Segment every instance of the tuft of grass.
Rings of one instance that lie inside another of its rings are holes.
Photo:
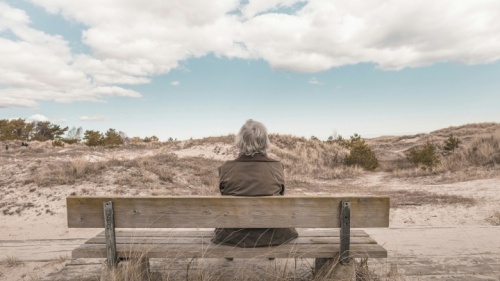
[[[368,258],[363,258],[359,259],[355,259],[353,262],[355,263],[355,269],[356,281],[364,281],[379,280],[377,275],[371,270],[368,267]]]
[[[390,268],[386,275],[387,279],[385,280],[394,281],[402,281],[406,280],[405,276],[399,271],[399,268],[397,264],[392,264],[391,263]]]
[[[16,267],[23,266],[25,263],[18,258],[13,256],[8,256],[3,259],[2,259],[0,263],[3,265],[7,267]]]
[[[291,254],[290,258],[277,258],[269,261],[266,255],[253,258],[239,258],[229,261],[223,258],[217,259],[199,257],[195,258],[176,258],[152,259],[148,261],[147,254],[152,245],[144,245],[134,249],[130,249],[130,259],[122,261],[114,268],[104,266],[101,276],[108,280],[138,280],[161,281],[173,280],[204,281],[240,280],[245,281],[293,281],[297,280],[310,281],[344,280],[371,281],[401,281],[405,279],[387,278],[391,273],[383,266],[375,265],[376,270],[368,269],[368,259],[352,259],[350,264],[346,266],[340,266],[337,259],[333,259],[325,264],[321,270],[314,272],[314,258],[293,258]]]
[[[485,220],[492,225],[496,226],[500,226],[500,210],[495,210],[492,215]]]
[[[90,168],[89,161],[88,161],[83,158],[78,158],[71,161],[70,160],[71,167],[75,176],[80,177],[90,172],[91,170]]]
[[[69,260],[70,260],[70,257],[67,255],[59,255],[59,256],[50,261],[49,264],[60,264],[64,263]]]
[[[24,210],[36,207],[33,203],[24,203],[14,202],[10,202],[8,203],[4,203],[0,204],[0,208],[5,206],[6,208],[2,210],[3,215],[15,215],[13,214],[21,215],[21,214]]]

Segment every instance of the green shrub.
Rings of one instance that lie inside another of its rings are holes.
[[[444,152],[444,154],[447,155],[454,152],[459,146],[459,145],[461,142],[458,138],[453,136],[454,135],[450,135],[446,141],[444,143],[444,148],[443,146]]]
[[[79,140],[77,139],[72,139],[64,138],[60,140],[63,142],[69,144],[74,144],[79,142]]]
[[[371,171],[375,170],[378,166],[378,160],[375,154],[359,135],[355,134],[348,143],[348,147],[350,148],[350,154],[346,157],[345,162],[348,165],[357,165],[362,167],[367,170]]]
[[[54,147],[64,147],[64,142],[62,140],[58,139],[57,139],[53,141],[52,144]]]
[[[123,138],[124,133],[119,133],[114,129],[110,128],[104,135],[98,131],[89,130],[85,131],[84,136],[85,144],[88,146],[105,146],[112,147],[124,144],[124,136]]]
[[[53,124],[48,121],[40,121],[38,122],[34,122],[33,135],[31,138],[33,140],[41,141],[41,142],[49,140],[60,139],[68,129],[68,127],[62,128],[59,125]]]
[[[87,130],[86,132],[85,130],[84,136],[85,144],[88,146],[99,146],[103,144],[103,136],[99,131]]]
[[[406,155],[408,160],[412,163],[416,165],[421,165],[425,168],[432,168],[439,164],[439,158],[436,151],[436,147],[429,141],[427,141],[426,144],[421,147],[414,147],[410,149]]]
[[[340,135],[339,134],[335,140],[333,140],[333,136],[330,136],[327,142],[334,142],[341,146],[342,147],[349,149],[350,149],[356,144],[359,142],[364,142],[361,138],[361,136],[356,133],[352,136],[351,135],[349,140],[345,139]]]
[[[143,142],[158,142],[159,140],[159,138],[154,135],[150,137],[148,137],[146,136],[143,140]]]
[[[105,134],[104,138],[103,139],[103,144],[106,146],[115,146],[122,145],[124,142],[122,136],[113,129],[108,129],[108,130]]]

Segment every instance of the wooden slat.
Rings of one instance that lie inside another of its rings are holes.
[[[211,244],[193,245],[181,245],[131,244],[117,244],[117,255],[120,257],[140,257],[144,256],[150,258],[219,258],[223,257],[244,258],[263,258],[267,257],[286,258],[333,258],[339,253],[339,244],[287,244],[276,247],[248,248],[240,248]],[[352,244],[350,251],[351,257],[358,258],[366,257],[373,258],[383,258],[387,257],[387,251],[378,244]],[[85,244],[72,251],[72,258],[100,258],[106,256],[106,247],[102,244]]]
[[[142,229],[121,229],[115,231],[116,236],[125,237],[157,237],[161,236],[176,237],[210,237],[214,234],[214,230],[188,230],[166,229],[159,230],[157,229],[150,230]],[[299,235],[299,236],[322,237],[324,236],[329,237],[339,237],[339,229],[300,229],[296,229]],[[370,236],[363,230],[357,229],[351,231],[351,236],[366,237]],[[104,231],[97,235],[97,237],[104,237]]]
[[[113,201],[115,217],[115,227],[120,228],[198,228],[211,227],[260,228],[287,227],[320,228],[339,227],[339,201],[351,201],[351,227],[357,228],[378,227],[389,227],[389,197],[383,197],[283,197],[279,196],[261,197],[232,197],[228,196],[194,197],[67,197],[68,227],[73,228],[99,228],[104,227],[103,215],[103,201]]]
[[[211,243],[211,237],[204,237],[206,238],[198,237],[116,237],[116,244],[169,244],[173,245],[178,244],[206,244]],[[340,244],[340,237],[298,237],[289,243],[304,244]],[[375,240],[370,237],[351,237],[351,244],[376,244]],[[105,237],[94,237],[85,242],[87,244],[105,244]]]

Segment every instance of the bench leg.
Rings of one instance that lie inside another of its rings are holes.
[[[322,278],[326,278],[330,280],[356,281],[356,277],[354,263],[350,263],[344,265],[340,263],[338,258],[316,258],[315,261],[314,271],[313,274],[315,279],[317,278],[321,280]]]
[[[151,273],[149,263],[149,258],[145,257],[135,258],[126,260],[119,263],[116,267],[112,267],[104,266],[101,275],[100,281],[114,281],[118,280],[131,281],[147,281],[151,279]]]
[[[318,274],[324,271],[328,270],[328,268],[332,266],[335,262],[336,261],[332,258],[317,258],[315,259],[314,270],[314,275]]]
[[[145,257],[142,257],[136,261],[138,270],[140,273],[140,279],[138,280],[143,280],[145,281],[150,280],[151,274],[149,263],[149,258]]]

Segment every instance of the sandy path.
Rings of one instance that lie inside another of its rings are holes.
[[[440,279],[468,281],[473,280],[500,280],[500,227],[406,227],[404,228],[366,229],[368,233],[388,250],[388,259],[371,259],[368,267],[382,277],[396,267],[399,273],[404,275],[406,281],[417,280],[433,280]],[[60,270],[68,260],[53,259],[53,255],[68,256],[73,248],[85,241],[81,239],[50,239],[48,240],[8,241],[0,242],[0,252],[9,255],[18,255],[26,264],[20,268],[4,270],[5,276],[11,278],[1,280],[27,280],[21,276],[39,276]],[[81,274],[88,276],[89,268],[99,273],[100,265],[93,260],[87,265],[82,267]],[[59,276],[66,276],[64,271],[59,275],[54,273],[48,280],[52,280]],[[185,270],[185,264],[179,264],[179,271]],[[268,263],[268,261],[252,261],[252,263]],[[67,270],[74,272],[77,268],[73,266]],[[215,260],[209,260],[217,265],[219,261]],[[238,263],[231,266],[240,266]],[[224,266],[230,267],[231,263]]]
[[[366,230],[374,239],[388,250],[388,260],[374,260],[371,267],[382,271],[389,266],[396,266],[399,272],[405,276],[405,280],[434,280],[439,279],[468,281],[473,280],[500,280],[500,227],[488,227],[415,227],[380,229],[370,229]]]

